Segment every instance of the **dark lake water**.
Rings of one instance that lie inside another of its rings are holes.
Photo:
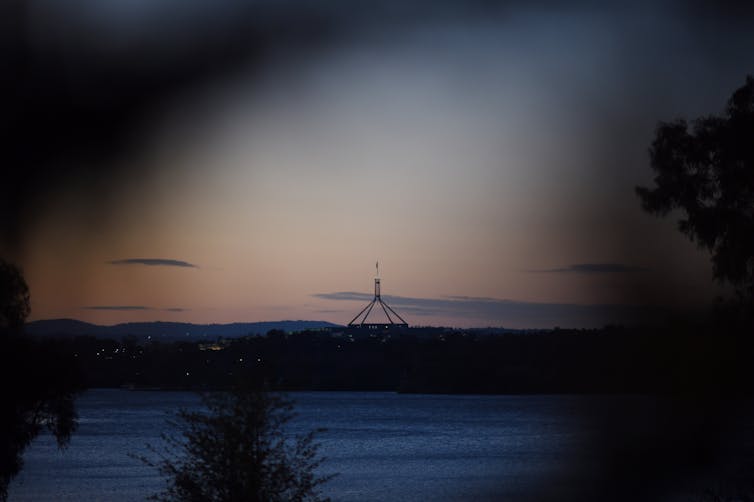
[[[339,473],[322,491],[336,501],[511,500],[543,498],[589,483],[602,459],[590,453],[599,423],[583,412],[585,401],[608,409],[612,406],[610,398],[568,396],[482,396],[406,395],[387,393],[312,392],[292,394],[299,415],[291,425],[291,432],[304,432],[321,426],[328,430],[320,435],[321,452],[326,458],[321,473]],[[160,444],[160,433],[167,430],[166,419],[175,409],[197,406],[197,397],[192,393],[134,391],[100,389],[87,391],[78,401],[80,425],[68,448],[59,452],[51,435],[40,436],[25,453],[25,468],[11,485],[10,501],[55,501],[138,501],[162,489],[164,481],[155,470],[128,455],[148,454],[145,444]]]

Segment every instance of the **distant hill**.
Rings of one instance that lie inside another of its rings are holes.
[[[125,323],[108,326],[96,325],[73,319],[35,320],[26,324],[26,332],[34,336],[72,336],[89,335],[98,337],[119,339],[129,335],[139,338],[149,338],[162,341],[214,339],[221,337],[237,337],[251,335],[262,335],[274,329],[290,332],[306,330],[339,327],[339,325],[323,321],[291,320],[264,322],[217,324],[201,324],[170,322],[143,322]]]

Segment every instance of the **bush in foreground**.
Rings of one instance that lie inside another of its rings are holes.
[[[146,463],[155,467],[167,478],[167,489],[151,498],[160,501],[321,501],[319,487],[332,476],[318,476],[315,471],[322,461],[318,454],[318,446],[314,440],[317,430],[302,436],[291,437],[285,433],[284,426],[294,417],[292,402],[284,396],[257,390],[240,388],[232,391],[202,394],[202,403],[207,411],[181,410],[171,424],[182,430],[179,436],[165,434],[166,450],[157,463],[142,457]]]

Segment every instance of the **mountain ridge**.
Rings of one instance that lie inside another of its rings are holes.
[[[33,336],[53,337],[60,336],[92,336],[108,338],[120,338],[126,336],[132,336],[162,340],[190,340],[213,339],[220,337],[231,338],[252,335],[263,335],[271,330],[276,329],[288,332],[312,329],[334,328],[341,326],[327,321],[300,320],[265,321],[261,322],[212,323],[204,324],[164,321],[118,323],[114,325],[99,325],[69,318],[30,321],[25,326],[26,332]]]

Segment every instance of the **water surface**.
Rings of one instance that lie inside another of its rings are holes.
[[[591,426],[578,411],[586,398],[574,396],[497,396],[409,395],[373,392],[313,392],[292,394],[298,415],[291,425],[291,432],[298,433],[321,427],[328,429],[318,437],[325,457],[322,474],[339,473],[322,491],[336,501],[498,500],[527,498],[546,483],[557,488],[557,484],[578,482],[571,469],[574,463],[583,464],[584,443]],[[160,433],[170,431],[165,419],[180,407],[196,407],[199,400],[193,393],[96,389],[84,393],[77,402],[81,423],[68,448],[59,452],[51,435],[41,435],[25,453],[25,468],[11,486],[11,501],[66,500],[138,501],[162,489],[165,483],[156,471],[130,456],[149,454],[146,444],[160,445]]]

